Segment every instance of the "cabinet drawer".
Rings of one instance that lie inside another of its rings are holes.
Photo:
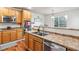
[[[43,39],[36,36],[34,36],[34,40],[39,41],[37,42],[43,43]]]

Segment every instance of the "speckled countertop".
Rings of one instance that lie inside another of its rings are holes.
[[[25,31],[31,34],[42,38],[56,43],[61,45],[67,48],[75,50],[79,50],[79,39],[70,37],[57,34],[53,33],[49,33],[48,35],[43,36],[37,35],[33,33],[35,31]]]

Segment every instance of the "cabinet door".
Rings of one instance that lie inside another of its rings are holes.
[[[21,17],[22,19],[21,15],[21,11],[16,11],[16,23],[21,24],[22,22],[22,20]]]
[[[25,20],[28,20],[28,11],[27,10],[23,10],[23,14],[22,12],[23,16],[22,14],[23,18],[23,22]]]
[[[25,33],[25,43],[28,50],[29,38],[29,34],[27,33]]]
[[[22,31],[23,33],[22,29],[17,29],[17,39],[22,39],[23,38],[23,34]]]
[[[2,33],[0,31],[0,45],[2,42],[1,43],[2,37],[1,39],[2,35],[1,37]]]
[[[11,41],[17,40],[16,39],[16,30],[11,30]]]
[[[34,41],[34,51],[43,51],[43,44],[39,42],[34,40],[33,43]]]
[[[30,11],[28,11],[28,19],[30,20],[32,16]]]
[[[43,39],[39,37],[36,37],[35,35],[34,40],[34,51],[43,51]]]
[[[33,45],[33,41],[34,37],[33,35],[29,34],[29,49],[32,50],[34,49]]]
[[[7,12],[9,12],[9,16],[15,16],[15,10],[10,8],[9,7],[9,11]]]
[[[2,8],[2,13],[4,16],[8,16],[9,15],[8,10],[8,8]]]
[[[5,29],[2,33],[2,42],[5,43],[10,42],[10,38],[11,40],[10,35],[10,31],[6,30]]]

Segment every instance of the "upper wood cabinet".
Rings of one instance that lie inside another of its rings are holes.
[[[1,31],[0,34],[0,43],[1,45],[2,36],[1,32],[2,33]]]
[[[19,11],[16,11],[16,23],[21,24],[22,22],[22,17],[21,13],[23,12]]]
[[[23,20],[27,20],[28,18],[27,19],[28,15],[27,13],[29,13],[25,10],[24,9],[22,13],[23,17],[22,15]]]
[[[30,20],[32,17],[32,15],[30,11],[28,11],[28,19]]]
[[[23,10],[22,15],[23,21],[26,20],[30,20],[31,18],[31,12],[26,10]]]
[[[9,14],[8,12],[9,16],[15,16],[16,15],[16,11],[14,9],[8,8],[9,12],[8,10]]]
[[[3,8],[1,9],[3,16],[8,16],[9,15],[8,10],[9,12],[8,8]]]

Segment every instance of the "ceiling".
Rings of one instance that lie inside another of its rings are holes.
[[[40,13],[43,14],[48,14],[57,13],[65,11],[75,9],[79,7],[32,7],[30,10],[34,12]]]

